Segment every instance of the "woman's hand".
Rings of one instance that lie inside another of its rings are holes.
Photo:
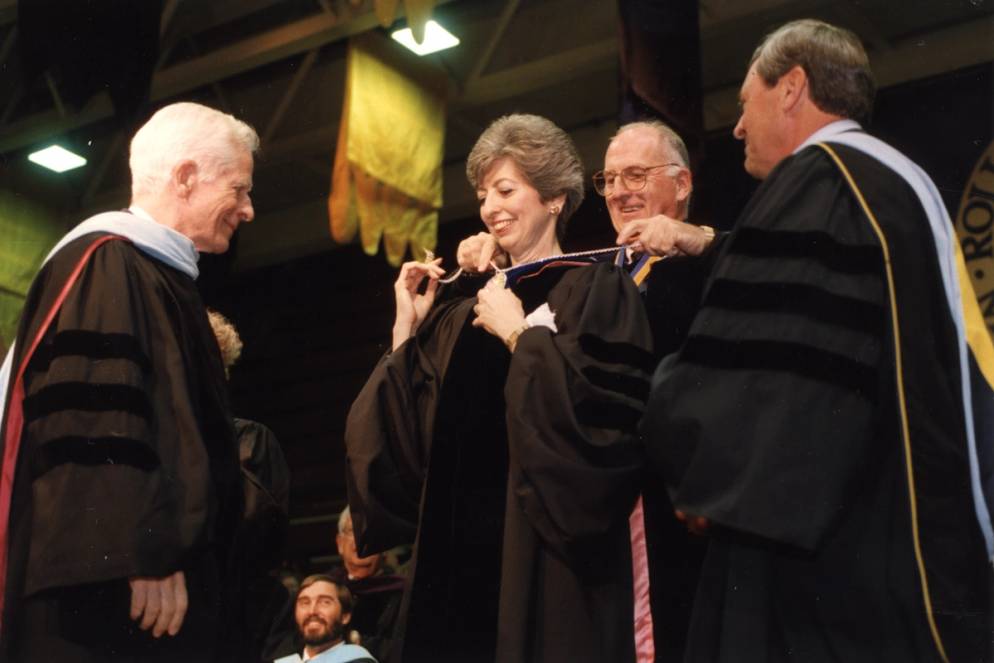
[[[501,249],[494,236],[487,232],[481,232],[462,241],[457,250],[457,260],[459,267],[468,273],[484,273],[491,270],[491,260],[500,267],[505,267],[510,263],[507,254]]]
[[[440,266],[441,258],[437,258],[425,263],[415,261],[404,263],[394,286],[396,305],[396,313],[393,331],[392,349],[396,350],[402,343],[412,336],[427,314],[434,301],[439,279],[445,272]],[[429,281],[424,294],[418,294],[418,287],[426,276]]]
[[[478,303],[473,309],[477,315],[472,324],[477,327],[481,327],[506,343],[513,332],[521,330],[526,324],[522,303],[511,290],[499,286],[494,282],[490,282],[477,293]]]

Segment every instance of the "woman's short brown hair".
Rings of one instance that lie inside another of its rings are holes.
[[[510,158],[519,172],[537,191],[543,202],[565,194],[563,207],[557,219],[556,234],[561,240],[567,221],[583,201],[584,189],[583,166],[573,141],[566,132],[546,118],[528,114],[512,114],[500,118],[491,123],[478,139],[467,159],[466,173],[470,184],[479,189],[483,179],[493,166],[502,159]]]

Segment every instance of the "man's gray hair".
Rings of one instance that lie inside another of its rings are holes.
[[[808,79],[811,99],[818,108],[824,112],[859,121],[867,121],[872,110],[876,86],[867,55],[859,38],[851,31],[814,19],[803,19],[788,23],[766,36],[756,49],[750,62],[767,85],[772,87],[786,73],[796,66],[801,66]]]
[[[186,159],[197,163],[202,179],[209,181],[235,162],[243,151],[257,152],[260,138],[252,127],[232,116],[202,105],[190,102],[181,102],[165,106],[154,114],[136,133],[131,142],[129,163],[132,177],[132,196],[157,192],[169,178],[174,167]]]
[[[538,193],[543,203],[560,195],[566,195],[563,207],[557,219],[556,235],[562,239],[566,223],[582,202],[584,191],[584,175],[583,166],[573,141],[565,131],[544,117],[526,114],[512,114],[500,118],[491,123],[478,139],[467,159],[466,173],[470,184],[475,188],[479,188],[484,177],[497,162],[505,158],[510,158],[520,173]]]
[[[627,123],[621,126],[611,139],[610,143],[623,133],[635,129],[643,128],[653,130],[658,134],[670,153],[668,157],[677,161],[685,168],[690,168],[689,152],[682,138],[669,126],[659,120],[649,119]]]

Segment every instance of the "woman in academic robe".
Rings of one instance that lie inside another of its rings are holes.
[[[633,660],[632,578],[628,518],[638,492],[644,453],[633,435],[648,392],[651,338],[638,292],[626,274],[608,262],[561,254],[560,240],[567,221],[583,199],[583,167],[569,135],[548,120],[533,115],[510,115],[497,120],[482,134],[468,158],[466,174],[479,199],[481,220],[510,258],[511,266],[490,278],[465,276],[440,286],[441,260],[405,263],[395,284],[396,308],[392,351],[382,358],[350,410],[346,432],[349,496],[357,542],[362,556],[414,541],[415,550],[404,598],[398,659],[406,663],[449,661],[556,662]]]

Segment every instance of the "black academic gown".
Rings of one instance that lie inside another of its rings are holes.
[[[143,660],[217,660],[222,640],[233,636],[226,603],[237,589],[237,579],[231,577],[231,549],[242,501],[237,454],[220,354],[193,279],[143,253],[126,241],[112,240],[95,251],[32,359],[25,377],[24,428],[14,483],[10,525],[11,539],[3,623],[4,661],[74,660],[131,655]],[[184,570],[191,605],[179,636],[154,640],[129,620],[130,591],[127,578],[134,576],[160,577]],[[84,250],[99,234],[94,232],[67,245],[43,267],[28,294],[16,342],[19,356]]]
[[[361,555],[417,540],[402,612],[402,648],[395,647],[405,663],[421,661],[583,661],[630,660],[633,656],[631,565],[627,519],[637,493],[643,452],[630,435],[642,413],[651,343],[642,305],[628,277],[613,265],[549,267],[513,286],[528,312],[546,301],[555,313],[558,334],[538,326],[522,333],[512,357],[497,338],[471,326],[475,298],[448,288],[413,338],[381,361],[351,409],[346,430],[350,504]]]
[[[647,471],[647,477],[643,480],[642,492],[654,643],[657,663],[676,663],[683,660],[690,617],[697,583],[707,546],[707,539],[688,531],[684,524],[676,519],[671,501],[663,483]],[[653,368],[666,356],[678,350],[685,339],[699,306],[704,285],[712,267],[715,250],[720,242],[716,241],[702,256],[680,256],[664,258],[653,263],[648,274],[639,286],[653,337]],[[626,269],[633,272],[639,264],[639,256],[633,256],[626,264]]]
[[[653,463],[665,475],[675,507],[711,520],[711,541],[695,604],[686,661],[939,661],[939,641],[952,661],[989,661],[991,574],[974,514],[969,481],[954,325],[943,293],[932,236],[918,200],[906,182],[870,156],[837,145],[888,240],[895,287],[890,296],[880,242],[839,169],[819,147],[810,147],[781,163],[756,192],[719,255],[686,345],[658,369],[644,429]],[[895,340],[900,350],[906,408],[898,400]],[[901,417],[907,417],[911,437],[905,447]]]
[[[337,567],[327,572],[335,581],[349,588],[355,600],[351,619],[348,626],[349,630],[356,630],[361,636],[361,645],[366,649],[379,661],[388,661],[391,656],[394,634],[396,630],[405,581],[404,577],[394,573],[388,568],[381,569],[374,575],[362,578],[350,578],[345,567]]]
[[[244,500],[244,513],[236,541],[236,560],[243,575],[242,628],[246,636],[238,645],[241,660],[256,662],[264,659],[271,630],[283,611],[289,597],[286,587],[273,574],[284,558],[286,536],[289,522],[288,516],[290,481],[290,472],[278,441],[272,430],[259,422],[235,417],[234,428],[239,449]],[[293,651],[300,651],[304,647],[301,642]]]
[[[244,512],[239,532],[239,554],[244,560],[244,569],[249,576],[260,578],[279,567],[282,562],[288,521],[290,482],[290,471],[277,438],[271,429],[259,422],[235,417],[233,423],[239,450],[244,501]]]

